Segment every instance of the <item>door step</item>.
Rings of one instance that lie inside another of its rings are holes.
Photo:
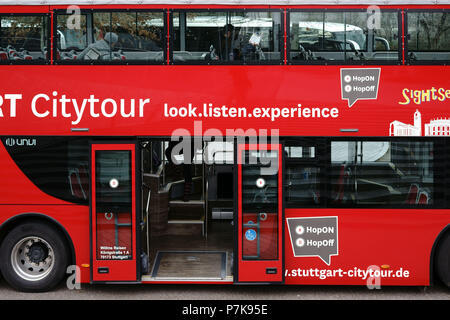
[[[204,200],[191,200],[187,201],[179,200],[171,200],[169,203],[169,205],[174,206],[203,206],[205,202]]]
[[[169,202],[168,235],[204,235],[204,229],[205,217],[204,206],[205,202],[202,200],[193,200],[189,201],[173,200]]]
[[[168,220],[167,233],[169,235],[204,235],[204,219],[175,219],[171,220]]]

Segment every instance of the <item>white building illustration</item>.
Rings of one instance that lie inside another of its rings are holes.
[[[450,136],[450,119],[444,118],[440,118],[442,119],[435,119],[430,121],[430,123],[426,124],[425,125],[425,130],[424,135],[427,136]]]
[[[417,109],[414,115],[414,125],[406,124],[396,120],[390,123],[389,136],[421,136],[422,134],[421,114]],[[437,119],[433,119],[428,123],[424,124],[423,136],[450,136],[450,119],[446,118],[441,118]]]
[[[414,115],[414,123],[413,125],[409,124],[406,124],[396,120],[390,123],[389,136],[421,136],[422,134],[421,130],[422,126],[421,121],[421,114],[417,109]]]

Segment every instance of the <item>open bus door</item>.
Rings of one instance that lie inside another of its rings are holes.
[[[237,144],[237,185],[238,197],[236,229],[237,233],[237,273],[236,282],[269,282],[282,283],[284,279],[283,224],[282,169],[282,146],[278,144]]]
[[[137,281],[138,272],[136,239],[137,239],[136,216],[136,172],[135,161],[136,155],[135,144],[101,144],[93,143],[91,147],[91,195],[90,199],[91,225],[91,282]]]

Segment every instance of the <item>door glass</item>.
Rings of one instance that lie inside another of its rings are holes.
[[[243,158],[245,161],[242,165],[242,202],[243,214],[242,227],[243,259],[248,260],[268,260],[277,259],[278,255],[278,196],[279,192],[278,179],[278,151],[252,151],[244,151]]]
[[[97,260],[127,260],[132,259],[132,191],[131,158],[131,151],[116,151],[103,150],[95,152],[95,180],[96,212]]]

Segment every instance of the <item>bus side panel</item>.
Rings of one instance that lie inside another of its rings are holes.
[[[72,204],[49,195],[40,190],[20,169],[9,155],[2,143],[0,143],[0,166],[2,174],[2,179],[0,182],[0,203],[1,207],[0,216],[0,227],[7,221],[20,215],[25,214],[41,215],[55,221],[63,227],[68,234],[75,250],[76,263],[81,269],[81,281],[86,283],[90,281],[88,269],[81,268],[82,263],[89,265],[89,206]]]
[[[422,124],[427,124],[435,118],[449,118],[448,104],[450,95],[449,66],[373,66],[381,71],[376,99],[358,99],[350,109],[348,99],[342,99],[341,70],[343,66],[182,66],[131,66],[88,66],[84,65],[32,66],[0,66],[2,94],[20,94],[22,98],[17,101],[17,112],[11,117],[9,100],[1,106],[3,116],[0,134],[18,134],[18,127],[23,135],[54,135],[69,134],[72,128],[89,130],[89,135],[171,135],[175,129],[188,129],[191,135],[203,134],[207,130],[212,128],[220,130],[223,135],[228,134],[227,129],[278,129],[280,136],[334,136],[338,135],[379,136],[396,135],[398,130],[390,130],[413,123],[415,111],[420,111]],[[434,95],[438,98],[427,101],[411,98],[411,94],[421,94],[421,89],[429,95],[432,90],[441,90]],[[77,106],[85,105],[83,113],[79,117],[71,100],[76,98]],[[65,117],[59,98],[71,99],[65,107]],[[133,115],[129,117],[121,117],[121,108]],[[344,134],[340,129],[356,129]],[[105,99],[115,99],[115,108],[111,100]],[[24,86],[24,74],[27,80]]]
[[[363,285],[430,285],[430,259],[432,247],[438,235],[450,221],[450,210],[392,209],[287,209],[285,229],[285,279],[286,284],[296,284]],[[336,228],[323,226],[318,223],[320,217],[336,218]],[[303,225],[303,229],[296,229],[299,225]]]
[[[75,263],[80,269],[80,282],[85,283],[90,281],[90,274],[89,270],[90,260],[90,249],[89,242],[90,238],[89,229],[89,207],[77,205],[2,205],[0,215],[0,227],[6,221],[23,214],[42,215],[45,219],[49,218],[55,221],[64,228],[74,247],[76,260]]]

